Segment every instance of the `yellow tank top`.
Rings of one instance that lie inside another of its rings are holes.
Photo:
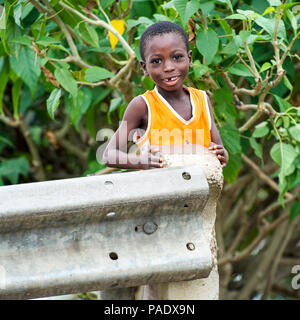
[[[155,145],[159,146],[166,145],[181,145],[190,144],[195,145],[199,144],[207,148],[211,141],[210,128],[211,130],[211,118],[206,93],[207,92],[190,87],[183,89],[189,91],[192,108],[192,117],[188,120],[183,119],[161,95],[155,86],[153,90],[145,92],[141,97],[144,99],[148,109],[148,124],[145,132],[137,131],[134,137],[134,140],[141,150],[142,149]]]

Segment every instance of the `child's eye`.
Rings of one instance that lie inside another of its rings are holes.
[[[161,62],[161,59],[158,58],[156,58],[150,61],[152,62],[150,63],[157,64]]]
[[[178,60],[184,56],[180,54],[178,54],[174,56],[174,60]]]

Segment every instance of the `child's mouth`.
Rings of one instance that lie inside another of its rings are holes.
[[[177,82],[178,78],[177,76],[173,77],[163,79],[164,82],[169,85],[173,85]]]

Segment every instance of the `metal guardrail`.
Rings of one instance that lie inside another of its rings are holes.
[[[99,290],[137,286],[149,283],[188,280],[208,277],[212,267],[212,259],[209,245],[202,234],[202,220],[201,213],[208,199],[209,187],[203,170],[197,165],[191,166],[119,173],[111,175],[95,176],[24,184],[0,187],[0,262],[1,274],[0,299],[25,299]]]

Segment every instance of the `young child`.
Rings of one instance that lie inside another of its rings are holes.
[[[174,146],[193,145],[199,144],[211,150],[216,154],[223,169],[228,161],[228,154],[223,145],[214,121],[212,108],[209,99],[204,91],[185,87],[183,83],[192,65],[192,53],[189,49],[189,42],[186,34],[181,27],[171,22],[164,21],[153,24],[147,28],[141,37],[140,44],[141,63],[145,76],[150,76],[156,85],[154,89],[134,98],[129,104],[124,114],[123,119],[117,131],[111,139],[104,153],[103,159],[107,166],[121,168],[140,169],[163,168],[163,158],[157,155],[157,151],[163,151],[166,146],[175,151]],[[157,285],[149,285],[144,287],[143,300],[149,300],[158,299]],[[135,132],[135,141],[140,149],[140,153],[128,153],[128,142],[132,140],[132,132]]]
[[[166,21],[162,21],[149,26],[141,36],[140,45],[141,63],[145,76],[150,76],[156,85],[154,89],[134,98],[129,104],[125,111],[121,124],[107,146],[103,156],[104,163],[110,167],[134,169],[147,169],[163,167],[163,158],[156,153],[162,151],[164,147],[189,144],[194,145],[199,144],[211,150],[216,154],[223,168],[225,167],[228,161],[228,154],[223,145],[214,121],[212,108],[205,91],[185,87],[183,83],[192,65],[192,53],[189,47],[187,35],[181,27],[174,23]],[[135,141],[142,152],[138,153],[128,153],[128,144],[132,139],[132,132],[135,132]]]

